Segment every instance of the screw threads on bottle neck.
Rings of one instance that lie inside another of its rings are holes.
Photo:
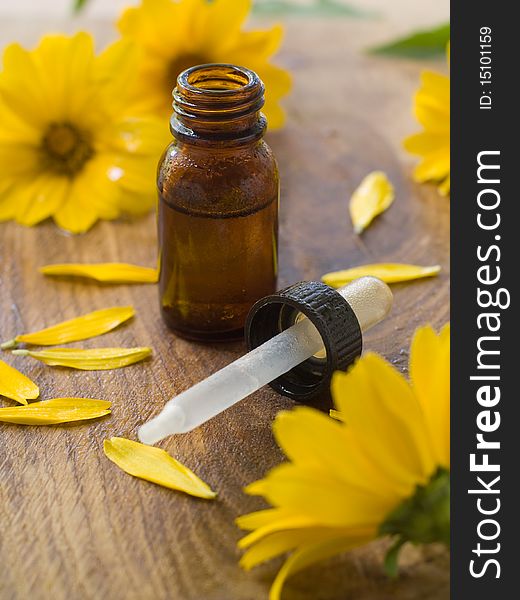
[[[208,64],[192,67],[182,72],[177,79],[177,85],[173,92],[173,113],[170,123],[170,128],[174,137],[180,141],[198,145],[216,145],[220,146],[241,145],[255,141],[262,137],[266,127],[266,120],[260,111],[264,103],[264,86],[257,74],[248,69],[228,64]]]

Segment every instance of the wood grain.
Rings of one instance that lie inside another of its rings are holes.
[[[293,404],[266,388],[190,434],[169,439],[160,445],[194,470],[220,494],[216,502],[200,501],[133,478],[119,471],[101,452],[104,438],[117,435],[135,439],[136,427],[154,415],[169,398],[242,354],[243,343],[209,346],[178,340],[160,321],[156,286],[113,286],[46,279],[36,272],[42,264],[67,261],[121,261],[154,266],[156,253],[154,216],[135,222],[101,223],[85,236],[70,237],[48,222],[31,230],[11,223],[0,225],[0,335],[3,339],[105,306],[134,304],[138,317],[100,339],[74,345],[151,345],[154,350],[153,360],[112,372],[77,372],[49,367],[28,359],[9,357],[9,361],[39,383],[43,397],[82,395],[112,400],[113,415],[89,424],[42,428],[0,425],[0,598],[100,599],[251,600],[264,598],[281,561],[274,561],[247,574],[239,569],[236,542],[241,534],[232,522],[236,516],[261,507],[261,501],[244,495],[240,489],[283,459],[269,430],[276,411]],[[390,261],[443,265],[439,278],[394,286],[395,305],[390,318],[367,335],[366,346],[381,353],[401,369],[407,368],[409,340],[415,327],[427,321],[438,327],[449,319],[449,203],[431,187],[414,185],[410,176],[413,161],[402,153],[399,140],[417,128],[410,116],[410,100],[423,64],[368,56],[360,50],[389,32],[386,23],[343,20],[290,21],[282,60],[294,73],[294,90],[287,104],[289,119],[287,128],[268,137],[278,159],[282,178],[280,286],[365,262]],[[405,549],[401,579],[388,581],[380,566],[386,543],[378,542],[313,568],[288,581],[284,600],[382,600],[390,598],[440,600],[448,597],[448,557],[441,548]],[[396,188],[396,202],[359,238],[351,233],[346,203],[352,191],[368,170],[385,169]],[[44,26],[4,21],[0,26],[0,42],[19,38],[31,42]],[[101,41],[112,35],[108,24],[95,23]],[[45,28],[63,28],[59,22]]]

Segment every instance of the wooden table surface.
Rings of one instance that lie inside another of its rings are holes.
[[[11,223],[0,225],[0,337],[4,339],[103,307],[132,304],[138,313],[134,321],[103,337],[75,345],[151,345],[154,350],[153,360],[113,372],[84,372],[50,368],[29,359],[8,357],[8,361],[39,383],[42,398],[80,395],[112,400],[113,415],[88,424],[35,428],[0,424],[0,598],[228,600],[262,600],[281,562],[275,560],[247,574],[238,567],[236,516],[263,506],[261,500],[244,495],[240,489],[283,460],[269,429],[276,412],[293,404],[265,388],[194,432],[166,440],[161,446],[195,471],[219,493],[217,502],[201,501],[128,476],[105,458],[102,448],[104,438],[121,435],[135,440],[136,427],[158,412],[168,399],[242,354],[243,343],[209,346],[182,341],[169,332],[160,320],[156,286],[111,286],[45,279],[36,272],[40,265],[56,262],[122,261],[154,266],[156,253],[154,215],[135,222],[101,223],[84,236],[70,237],[48,222],[31,230]],[[399,261],[428,265],[439,263],[444,270],[438,278],[394,286],[395,304],[390,317],[366,336],[366,347],[381,353],[399,368],[405,370],[412,331],[425,321],[439,327],[449,319],[449,201],[439,196],[434,187],[414,185],[410,177],[413,161],[400,150],[400,139],[417,129],[410,115],[411,97],[424,63],[368,56],[361,50],[374,41],[392,37],[394,31],[386,21],[289,19],[281,61],[294,72],[294,89],[286,104],[290,116],[285,129],[267,136],[279,162],[282,177],[280,287],[302,279],[317,279],[325,272],[368,262]],[[401,578],[390,582],[380,569],[386,543],[376,543],[305,571],[287,582],[284,600],[448,599],[449,564],[447,554],[439,548],[404,549]],[[374,169],[385,170],[396,187],[396,202],[360,239],[352,233],[347,210],[349,195],[365,174]],[[1,18],[0,44],[16,39],[32,42],[43,26]],[[101,41],[114,35],[108,23],[93,23]],[[49,28],[64,28],[58,21]]]

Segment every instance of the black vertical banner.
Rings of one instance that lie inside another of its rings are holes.
[[[520,395],[516,381],[520,378],[519,325],[514,316],[516,297],[512,289],[514,276],[519,274],[520,150],[512,144],[519,129],[519,119],[512,105],[518,105],[518,45],[520,34],[512,12],[514,4],[474,0],[474,2],[452,2],[451,53],[451,108],[452,310],[451,479],[452,501],[451,522],[452,532],[451,553],[452,599],[499,600],[520,596],[514,585],[520,569],[516,547],[520,514],[520,421],[519,417]]]

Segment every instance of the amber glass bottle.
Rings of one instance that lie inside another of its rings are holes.
[[[174,91],[173,114],[170,127],[174,140],[167,148],[161,160],[158,173],[159,207],[158,223],[160,252],[160,297],[162,316],[169,327],[183,337],[199,340],[221,340],[241,337],[248,310],[258,298],[275,291],[277,267],[279,178],[276,162],[271,150],[262,139],[267,122],[260,111],[264,101],[264,86],[256,74],[248,69],[224,64],[209,64],[190,68],[180,74]]]

